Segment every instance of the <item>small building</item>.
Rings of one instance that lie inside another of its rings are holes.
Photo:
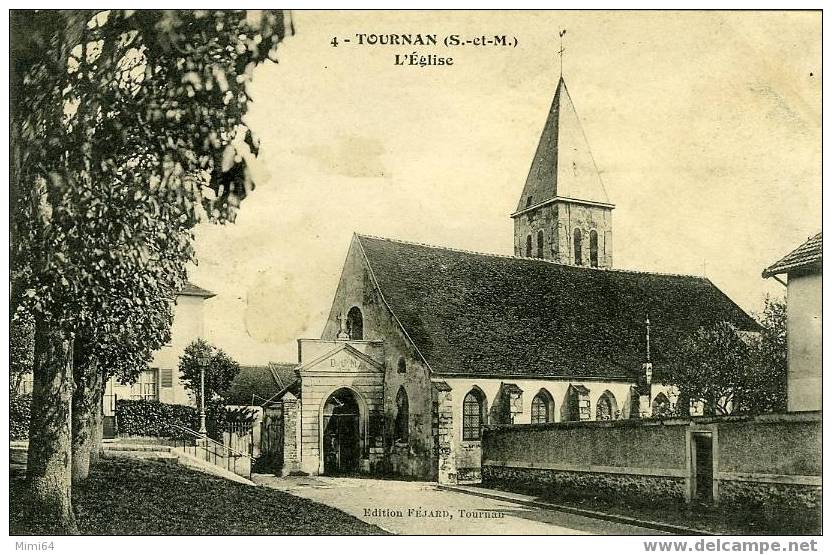
[[[106,382],[103,403],[106,429],[114,414],[116,399],[140,399],[160,401],[165,403],[189,405],[194,403],[185,386],[178,371],[179,359],[188,345],[195,340],[204,336],[204,302],[216,294],[188,282],[176,297],[170,342],[154,353],[148,369],[143,371],[134,384],[122,384],[114,377]]]
[[[758,325],[707,278],[612,269],[612,209],[564,81],[560,79],[519,204],[514,214],[514,256],[480,253],[363,235],[353,236],[321,338],[300,340],[297,379],[270,403],[282,421],[282,471],[321,474],[362,472],[391,474],[450,483],[480,479],[481,435],[485,424],[535,423],[623,419],[667,411],[676,398],[673,389],[650,379],[660,375],[674,344],[700,327],[727,321],[743,331],[758,331]]]
[[[243,406],[262,406],[294,381],[296,377],[294,371],[297,365],[292,363],[283,363],[269,362],[268,364],[260,366],[241,365],[239,373],[235,376],[225,396],[225,400],[228,405]]]
[[[763,278],[773,277],[782,282],[778,276],[785,275],[787,310],[787,359],[788,363],[787,384],[787,411],[803,411],[822,410],[822,233],[818,233],[763,271]]]

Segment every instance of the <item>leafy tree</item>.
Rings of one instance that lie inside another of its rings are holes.
[[[742,401],[742,410],[755,413],[768,412],[781,412],[786,410],[787,392],[787,343],[786,304],[784,299],[771,299],[767,295],[762,313],[756,316],[762,327],[761,333],[751,343],[752,364],[756,371],[751,374],[747,390]]]
[[[34,323],[31,315],[23,310],[18,310],[10,320],[9,355],[10,387],[10,398],[18,396],[22,383],[26,376],[32,372],[34,352]]]
[[[201,400],[201,373],[204,361],[209,362],[205,368],[205,381],[206,403],[216,398],[223,399],[229,389],[234,378],[240,371],[240,365],[221,349],[217,348],[200,338],[194,341],[186,347],[180,358],[179,371],[186,388],[191,392],[199,407]]]
[[[31,516],[38,516],[59,532],[75,532],[70,483],[72,423],[69,409],[75,384],[95,397],[106,367],[130,373],[130,353],[145,359],[169,331],[171,301],[184,280],[186,264],[193,261],[192,229],[199,221],[232,221],[241,202],[253,186],[247,164],[257,153],[257,141],[242,121],[249,99],[246,88],[257,64],[273,56],[285,30],[281,12],[88,10],[11,12],[11,95],[12,99],[10,176],[11,248],[11,310],[23,306],[34,318],[34,383],[27,477],[31,490]],[[97,404],[89,398],[79,406],[91,411]]]
[[[701,399],[704,403],[705,414],[714,415],[729,414],[737,405],[736,401],[743,398],[750,385],[750,377],[754,372],[752,365],[751,348],[735,327],[725,321],[710,328],[700,328],[688,337],[682,340],[672,354],[663,381],[678,388],[679,400],[676,407],[683,408],[686,399]]]
[[[685,408],[689,399],[703,400],[706,414],[755,414],[785,410],[786,398],[787,355],[786,332],[786,306],[783,300],[766,298],[764,311],[757,317],[761,326],[759,333],[742,333],[726,323],[709,328],[700,328],[696,333],[682,341],[674,352],[665,381],[677,387],[680,392],[677,410]]]

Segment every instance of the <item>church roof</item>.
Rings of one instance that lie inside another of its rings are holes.
[[[813,268],[819,269],[822,264],[822,232],[810,238],[798,247],[764,270],[762,275],[765,278],[771,277],[775,275]]]
[[[516,212],[520,212],[526,209],[557,198],[605,204],[609,205],[609,200],[588,144],[586,137],[562,76],[558,84],[526,181]]]
[[[700,327],[727,320],[743,330],[757,331],[759,325],[706,278],[687,276],[569,266],[543,260],[475,253],[358,235],[358,240],[384,301],[436,375],[543,376],[634,379],[645,359],[645,317],[651,320],[651,353],[658,376],[665,354],[684,335]]]

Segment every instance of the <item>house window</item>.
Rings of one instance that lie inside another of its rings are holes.
[[[539,230],[537,234],[537,258],[544,258],[544,230]]]
[[[594,230],[590,230],[590,265],[593,267],[598,267],[598,233]]]
[[[479,440],[481,436],[484,412],[484,401],[483,396],[479,390],[475,389],[469,392],[465,397],[463,403],[463,441],[472,441]]]
[[[582,265],[582,234],[580,230],[576,228],[573,235],[574,253],[574,261],[575,265]]]
[[[532,255],[532,236],[528,235],[526,239],[526,245],[525,256],[527,257],[531,257]]]
[[[163,388],[169,388],[173,386],[173,369],[160,369],[160,386]]]
[[[404,358],[405,357],[399,357],[397,364],[397,372],[401,374],[407,373],[406,372],[406,362]]]
[[[612,420],[617,418],[617,404],[613,395],[609,391],[605,391],[599,398],[596,405],[596,420]]]
[[[158,374],[158,369],[153,368],[141,372],[136,382],[130,386],[130,398],[134,400],[158,400],[157,378]]]
[[[543,388],[532,400],[531,409],[531,423],[534,424],[545,423],[554,421],[554,403],[550,394]]]
[[[347,331],[350,339],[355,340],[363,340],[363,317],[361,311],[358,307],[352,307],[349,311],[347,317]]]
[[[408,442],[409,436],[409,406],[407,394],[403,386],[401,386],[398,391],[396,398],[397,413],[395,423],[395,433],[397,441]]]

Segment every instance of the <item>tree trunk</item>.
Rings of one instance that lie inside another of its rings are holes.
[[[75,387],[72,398],[72,485],[78,484],[88,477],[93,454],[96,444],[101,445],[96,440],[98,433],[97,427],[103,422],[100,416],[102,399],[101,376],[97,363],[94,359],[88,359],[87,363],[77,365],[74,370],[74,377]]]
[[[30,498],[26,508],[28,522],[42,534],[78,534],[71,502],[71,412],[73,381],[72,370],[72,343],[69,335],[40,321],[36,325],[34,363],[34,377],[27,466],[27,479],[30,491]]]
[[[90,467],[95,466],[103,455],[103,401],[104,389],[106,382],[102,373],[99,371],[98,377],[100,386],[98,390],[99,400],[96,406],[97,408],[93,413],[93,430],[92,443],[90,451]]]

